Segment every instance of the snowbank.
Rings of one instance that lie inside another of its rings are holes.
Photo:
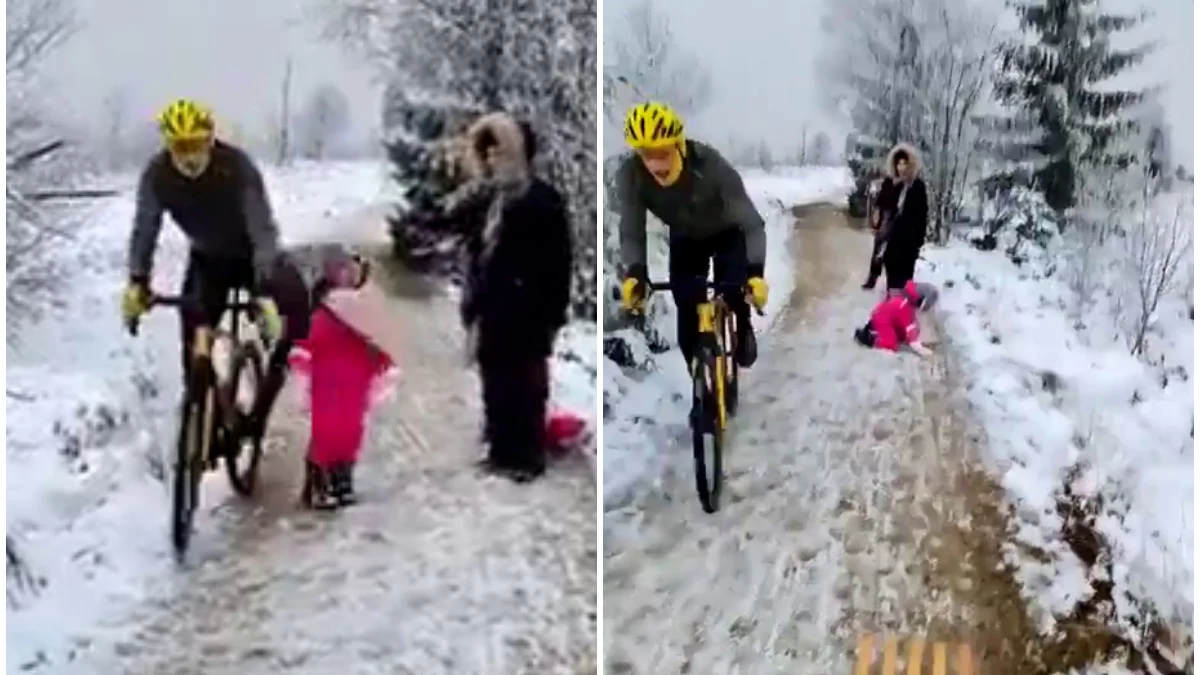
[[[603,465],[605,510],[624,506],[648,484],[658,486],[671,451],[686,437],[690,382],[678,349],[652,355],[643,338],[631,329],[622,329],[606,337],[620,339],[634,352],[632,361],[640,365],[626,372],[609,359],[603,369],[605,406]],[[766,330],[785,303],[795,283],[790,244],[794,219],[788,210],[797,204],[823,202],[843,204],[854,183],[845,168],[789,167],[768,172],[756,169],[741,170],[747,190],[766,220],[768,244],[766,272],[770,295],[765,318],[755,318],[757,331]],[[654,297],[654,327],[671,345],[675,344],[676,309],[667,297]],[[650,277],[666,278],[666,241],[652,233],[649,251]]]
[[[1063,519],[1056,508],[1066,485],[1075,498],[1098,506],[1094,528],[1111,544],[1117,614],[1124,623],[1142,613],[1125,595],[1150,605],[1167,622],[1188,624],[1192,613],[1194,505],[1193,460],[1193,323],[1182,294],[1163,299],[1150,340],[1149,366],[1133,357],[1111,322],[1095,319],[1080,331],[1067,315],[1071,294],[1058,273],[1048,278],[1032,264],[1018,268],[999,251],[984,253],[959,243],[926,252],[917,275],[943,287],[937,310],[943,323],[943,335],[963,362],[968,397],[988,434],[986,461],[1016,506],[1017,541],[1050,554],[1054,562],[1042,565],[1010,551],[1019,566],[1022,583],[1045,628],[1053,626],[1051,615],[1066,615],[1091,592],[1089,575],[1103,574],[1102,565],[1087,571],[1062,539]]]
[[[169,503],[164,477],[173,436],[180,367],[176,316],[165,310],[147,316],[138,339],[127,336],[119,323],[117,303],[122,285],[132,198],[123,196],[96,210],[89,228],[77,231],[66,254],[74,271],[61,300],[7,346],[7,532],[35,578],[32,590],[17,589],[10,576],[7,633],[9,673],[27,664],[40,664],[52,671],[100,631],[103,623],[135,601],[155,576],[173,570],[166,531]],[[377,204],[385,190],[386,170],[381,163],[300,163],[282,170],[266,168],[266,180],[287,245],[335,240],[386,244]],[[157,288],[175,289],[181,275],[186,244],[170,224],[162,230],[155,283]],[[583,398],[583,378],[569,365],[556,370],[556,383],[574,405]],[[113,180],[132,188],[134,176],[125,175]]]

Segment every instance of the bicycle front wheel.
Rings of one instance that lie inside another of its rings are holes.
[[[723,431],[718,412],[716,379],[717,375],[716,360],[710,355],[703,358],[697,358],[693,367],[693,402],[691,416],[696,486],[702,509],[707,513],[714,513],[718,510],[723,479],[722,470]]]
[[[263,354],[256,343],[248,341],[238,345],[232,357],[230,370],[233,411],[238,423],[253,411],[265,370]],[[255,492],[262,451],[262,440],[259,435],[245,436],[236,433],[228,441],[228,451],[224,459],[229,481],[236,492],[243,496],[251,496]]]
[[[202,468],[198,459],[202,457],[204,438],[203,428],[205,416],[203,399],[189,395],[182,406],[172,485],[172,513],[171,530],[172,542],[177,558],[182,560],[188,548],[197,504],[198,484]]]

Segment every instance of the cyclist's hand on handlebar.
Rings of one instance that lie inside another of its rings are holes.
[[[626,311],[637,312],[641,311],[644,305],[646,294],[646,286],[642,279],[635,277],[626,277],[621,284],[621,294],[622,306]]]
[[[764,309],[768,301],[768,285],[764,278],[755,276],[749,279],[747,285],[749,300],[757,310],[761,313]]]
[[[131,279],[127,284],[123,292],[121,302],[121,310],[123,322],[131,333],[135,332],[137,323],[142,316],[150,310],[152,303],[153,297],[147,283],[140,279]]]
[[[259,324],[264,332],[264,337],[271,342],[277,342],[282,334],[282,321],[276,304],[272,298],[257,298],[257,302],[259,309]]]

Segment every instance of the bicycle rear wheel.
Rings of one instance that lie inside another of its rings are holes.
[[[693,369],[693,404],[691,414],[696,487],[702,508],[706,513],[714,513],[718,510],[723,477],[722,472],[723,431],[720,424],[715,391],[716,365],[714,357],[710,354],[696,360]]]
[[[244,341],[235,347],[230,369],[230,385],[232,389],[232,405],[240,427],[241,420],[252,412],[265,371],[264,358],[260,347],[254,341]],[[237,433],[227,440],[228,446],[224,461],[230,483],[236,492],[243,496],[251,496],[255,492],[262,451],[262,438],[257,435],[248,438]]]

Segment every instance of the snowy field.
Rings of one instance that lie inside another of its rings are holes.
[[[947,340],[967,375],[967,397],[988,435],[986,467],[1001,484],[1015,508],[1016,542],[1052,555],[1048,564],[1031,560],[1010,543],[1009,552],[1019,566],[1022,585],[1044,630],[1053,626],[1052,615],[1063,616],[1091,594],[1091,581],[1104,580],[1103,565],[1087,571],[1062,539],[1063,520],[1055,508],[1065,489],[1098,510],[1094,527],[1111,547],[1116,616],[1129,637],[1140,643],[1134,624],[1147,606],[1172,625],[1190,625],[1194,604],[1193,362],[1194,326],[1183,291],[1163,297],[1149,336],[1146,364],[1134,357],[1112,321],[1097,317],[1078,328],[1067,312],[1073,301],[1061,273],[1046,279],[1037,263],[1017,267],[1000,251],[983,253],[957,241],[947,248],[927,250],[917,276],[943,287],[938,310]],[[1187,200],[1187,219],[1191,221],[1191,194],[1167,198]],[[1190,268],[1185,262],[1185,287],[1191,288]]]
[[[631,328],[619,332],[634,351],[634,358],[648,372],[631,376],[609,360],[603,372],[605,400],[610,409],[606,417],[603,454],[605,511],[621,507],[649,486],[659,485],[668,458],[660,453],[687,427],[689,381],[678,348],[653,356],[643,341]],[[785,167],[767,172],[756,169],[741,169],[749,193],[767,222],[768,245],[766,267],[770,296],[765,317],[754,317],[757,332],[765,331],[786,303],[794,285],[791,245],[793,217],[787,210],[798,204],[821,202],[843,204],[854,183],[845,168]],[[676,321],[673,305],[666,294],[652,298],[656,329],[673,345]],[[652,234],[649,261],[651,279],[665,278],[667,262],[666,240]]]
[[[15,584],[10,569],[7,671],[38,665],[53,671],[104,634],[104,625],[143,599],[145,590],[175,570],[166,532],[169,497],[162,476],[174,429],[179,376],[177,318],[167,310],[150,314],[138,338],[128,337],[119,321],[118,309],[133,199],[126,195],[101,205],[78,232],[67,253],[73,270],[60,301],[7,347],[7,531],[33,576],[28,585]],[[267,170],[266,177],[286,246],[333,241],[370,245],[387,241],[380,204],[389,191],[385,166],[377,163],[299,163],[284,170]],[[554,370],[555,402],[594,418],[595,326],[575,323],[563,333]],[[174,291],[182,272],[186,244],[170,223],[163,225],[154,287]],[[222,480],[207,480],[205,500],[215,497],[230,491]],[[112,178],[118,186],[133,188],[133,175]]]

